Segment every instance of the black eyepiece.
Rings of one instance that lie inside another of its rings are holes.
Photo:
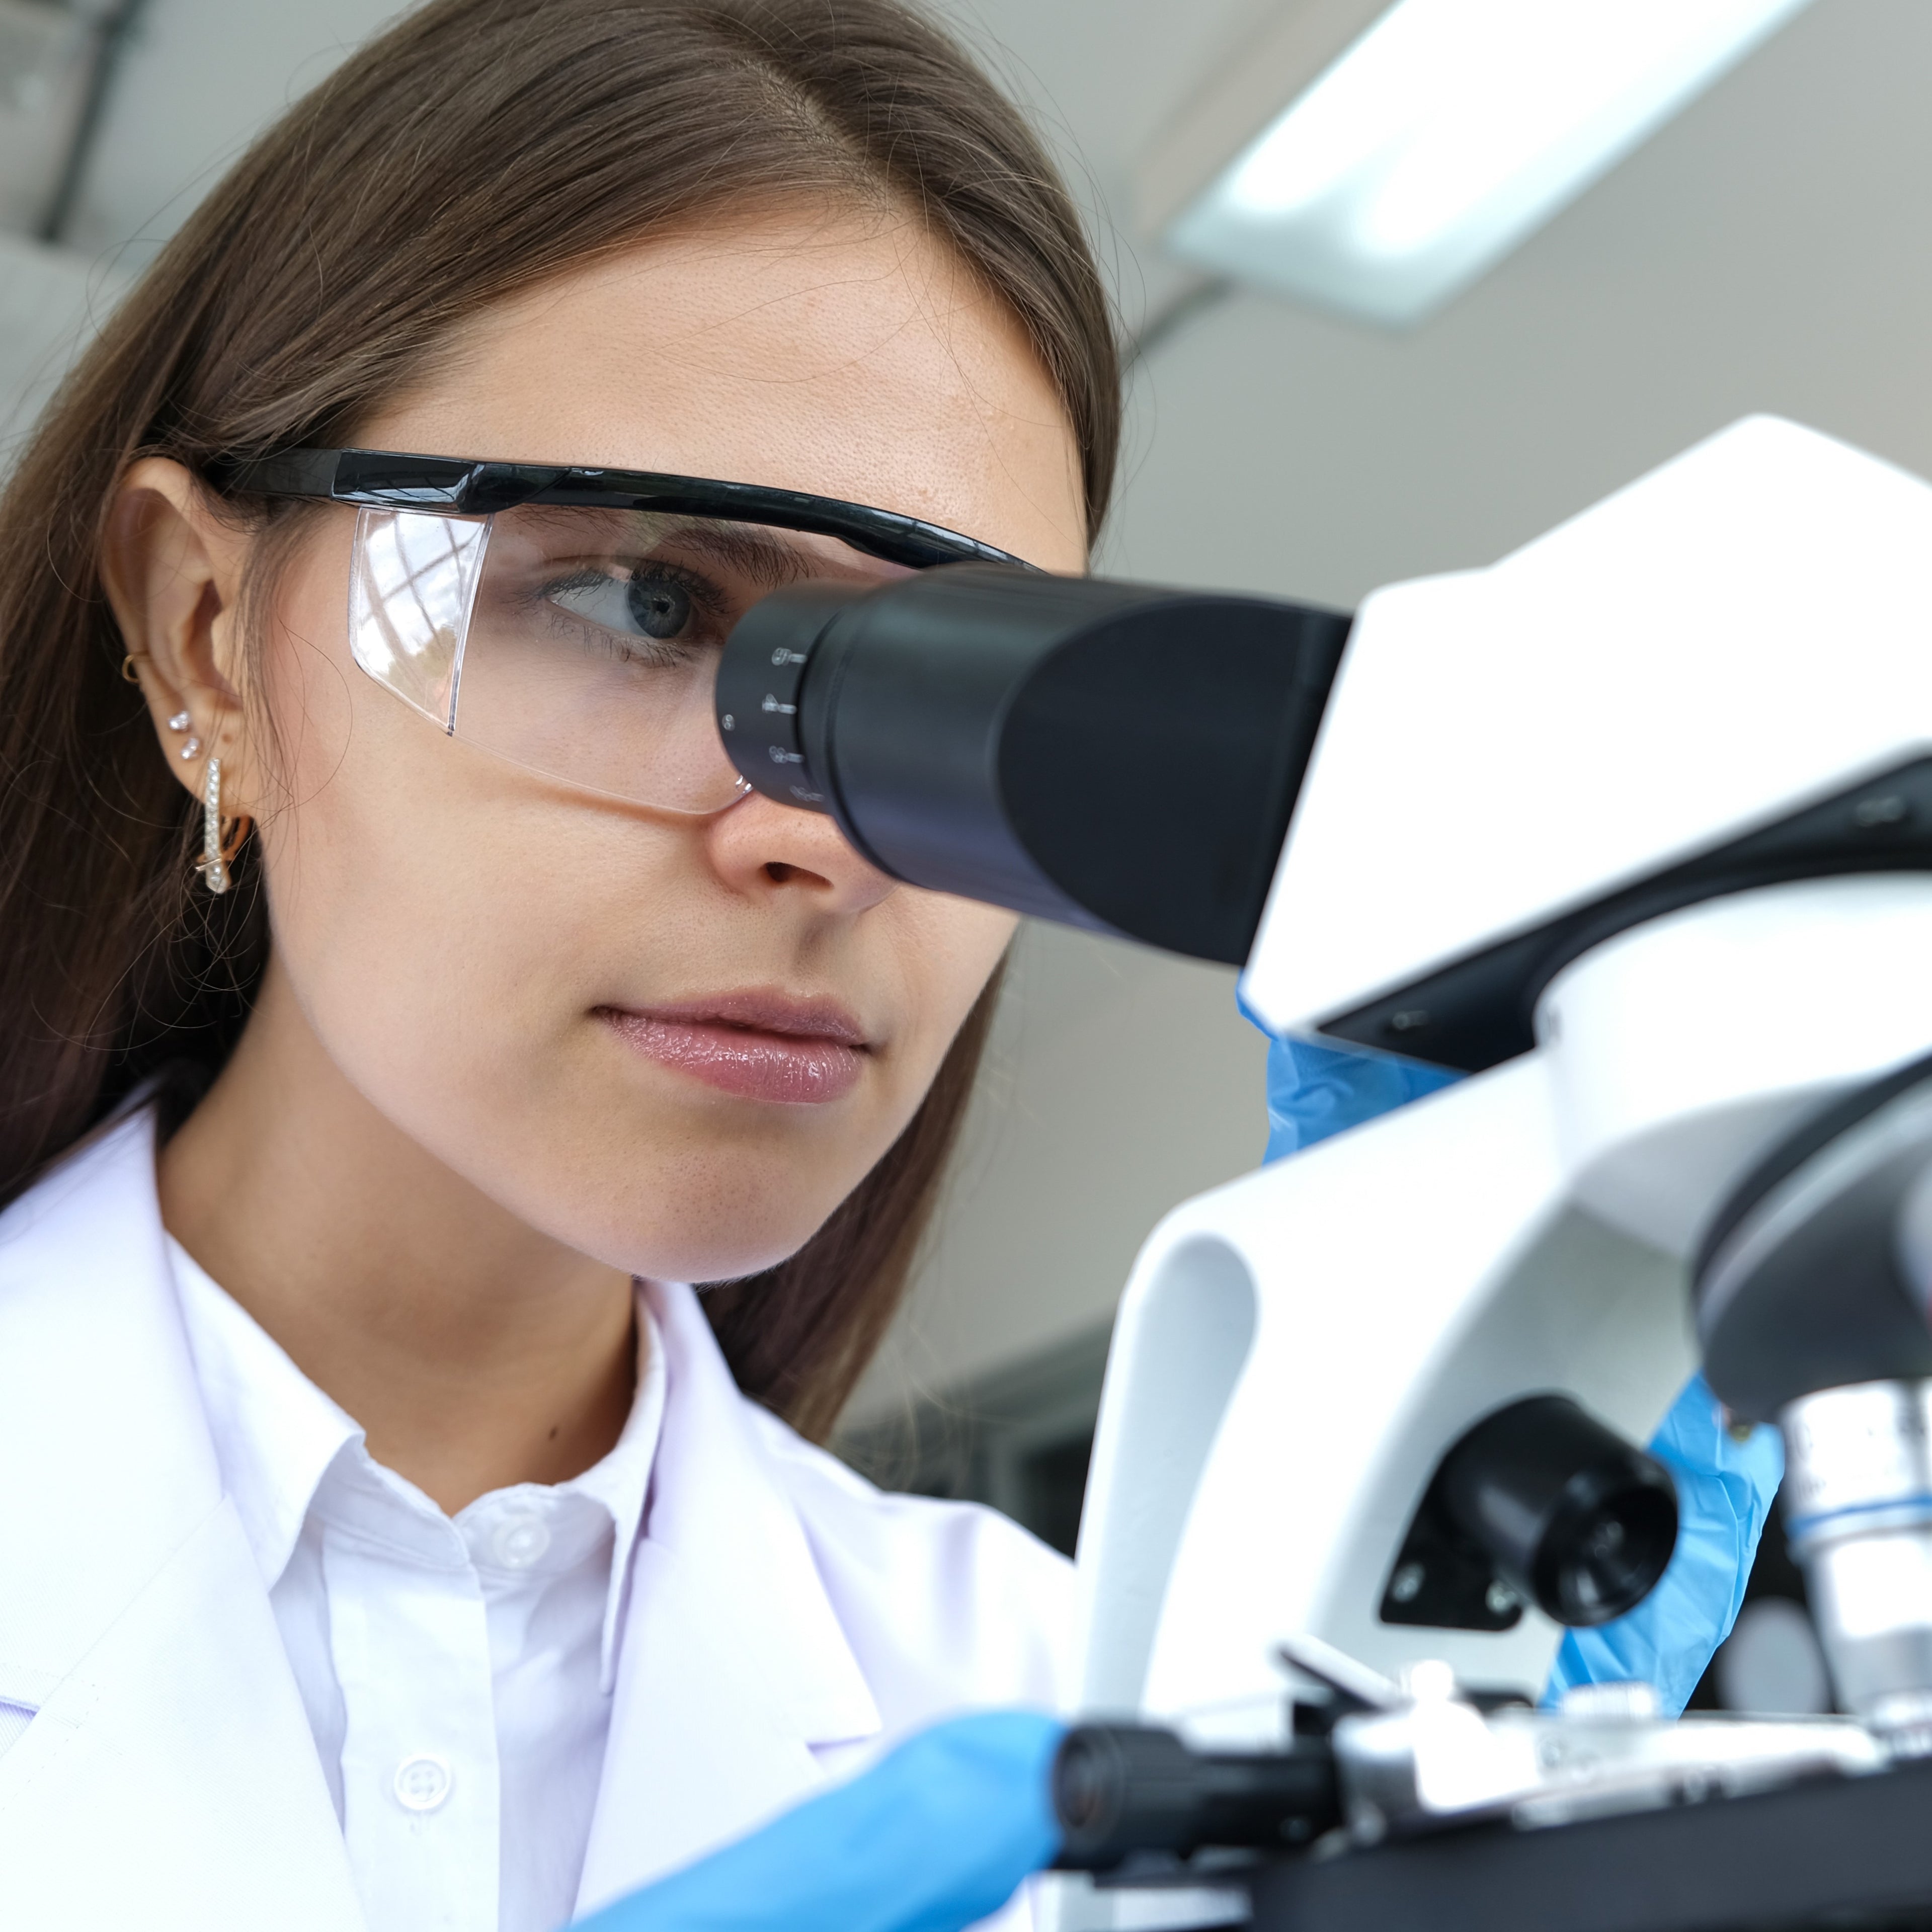
[[[1517,1402],[1489,1417],[1465,1435],[1446,1456],[1438,1478],[1444,1505],[1458,1528],[1482,1546],[1505,1582],[1558,1622],[1572,1627],[1599,1624],[1623,1615],[1644,1598],[1662,1576],[1675,1547],[1678,1514],[1674,1482],[1664,1466],[1597,1420],[1567,1397],[1549,1394]]]
[[[1246,961],[1349,624],[1346,617],[1274,602],[968,563],[930,568],[881,586],[814,584],[776,592],[748,610],[727,642],[717,680],[717,718],[726,749],[748,783],[782,803],[830,814],[856,849],[884,872],[909,882],[1228,964]]]
[[[1174,1733],[1156,1728],[1120,1725],[1086,1725],[1071,1730],[1060,1746],[1053,1773],[1053,1796],[1064,1840],[1060,1865],[1070,1869],[1107,1870],[1138,1851],[1185,1856],[1204,1846],[1287,1849],[1308,1844],[1338,1822],[1340,1815],[1333,1761],[1325,1741],[1299,1741],[1293,1751],[1248,1755],[1196,1754]]]

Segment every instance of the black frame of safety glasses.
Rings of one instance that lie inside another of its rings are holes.
[[[915,569],[955,562],[992,563],[1032,569],[1024,560],[975,539],[904,514],[808,494],[752,484],[646,472],[370,451],[302,447],[254,459],[212,463],[205,469],[208,480],[220,494],[330,500],[364,508],[419,511],[481,517],[526,505],[566,506],[728,520],[836,538],[868,554]]]

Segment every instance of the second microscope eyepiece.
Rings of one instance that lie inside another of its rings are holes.
[[[1522,1400],[1488,1417],[1462,1437],[1443,1462],[1438,1479],[1442,1504],[1458,1528],[1482,1546],[1505,1582],[1558,1622],[1572,1626],[1598,1625],[1623,1615],[1644,1598],[1661,1576],[1674,1550],[1678,1520],[1675,1486],[1668,1472],[1657,1460],[1606,1427],[1568,1397],[1551,1394]]]
[[[1263,599],[1052,575],[1011,567],[962,564],[928,569],[886,584],[802,584],[766,597],[741,618],[725,646],[716,689],[718,728],[734,765],[750,785],[784,804],[830,814],[855,848],[882,871],[908,882],[1226,963],[1245,962],[1349,625],[1346,617]]]

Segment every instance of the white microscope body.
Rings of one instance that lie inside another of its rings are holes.
[[[1126,1288],[1107,1375],[1081,1546],[1084,1710],[1171,1724],[1203,1744],[1278,1743],[1284,1717],[1277,1642],[1307,1633],[1384,1672],[1436,1657],[1474,1683],[1540,1687],[1562,1631],[1533,1606],[1508,1630],[1422,1628],[1381,1619],[1392,1564],[1442,1453],[1478,1419],[1526,1394],[1561,1392],[1639,1443],[1647,1439],[1697,1363],[1687,1295],[1689,1262],[1713,1211],[1764,1150],[1809,1108],[1932,1046],[1932,486],[1789,423],[1754,418],[1736,426],[1493,566],[1378,592],[1358,618],[1242,986],[1248,1006],[1274,1030],[1366,1044],[1479,1070],[1456,1087],[1181,1206],[1150,1238]]]

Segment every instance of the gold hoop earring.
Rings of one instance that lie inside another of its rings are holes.
[[[121,675],[124,681],[138,686],[140,680],[135,667],[138,662],[147,661],[151,655],[145,652],[130,652],[124,656],[121,665]]]
[[[245,814],[236,817],[224,836],[220,810],[220,760],[210,757],[205,766],[203,788],[203,856],[196,865],[208,890],[214,896],[228,892],[231,882],[229,868],[251,830],[252,820]]]

